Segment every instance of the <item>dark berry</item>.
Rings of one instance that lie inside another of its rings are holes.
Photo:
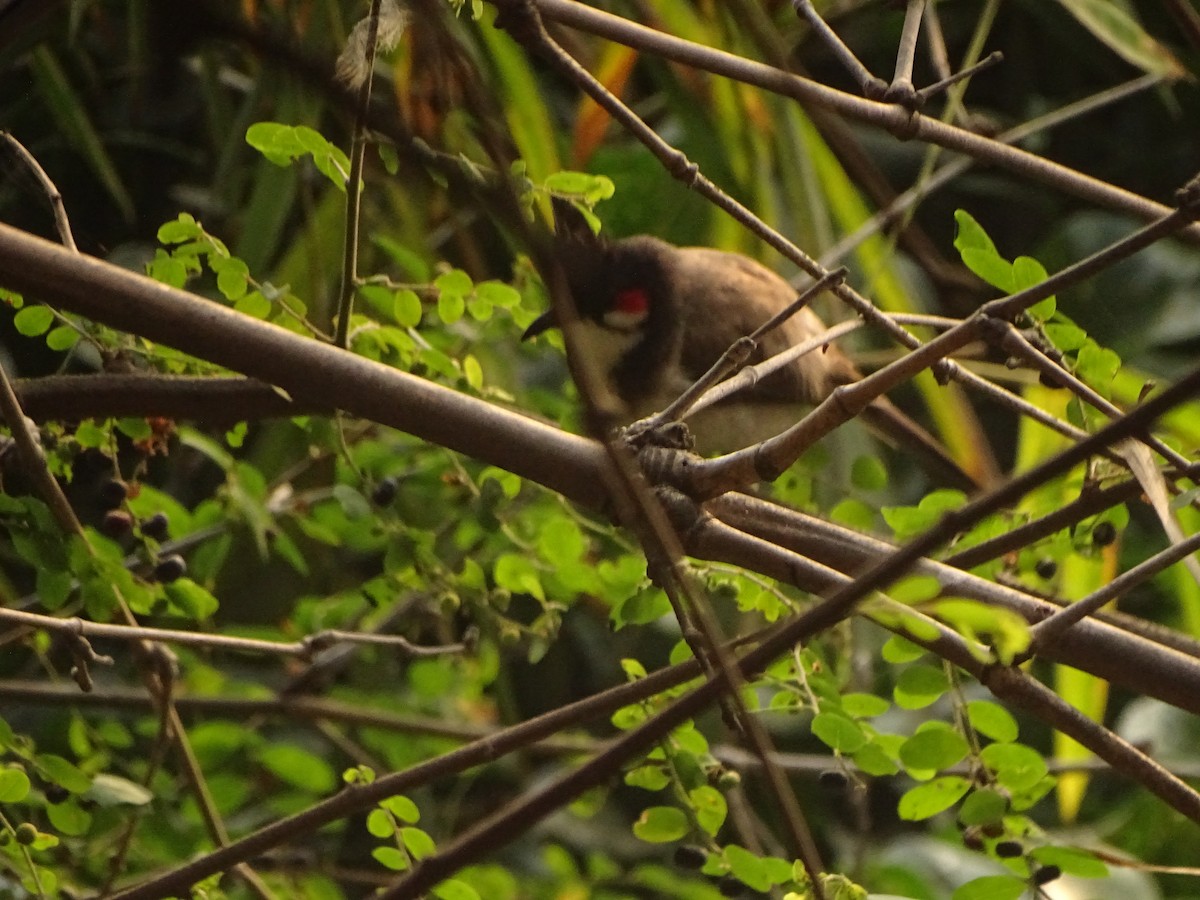
[[[132,518],[125,510],[112,509],[105,514],[101,524],[102,533],[113,538],[119,538],[129,533],[132,528]]]
[[[186,574],[186,563],[180,555],[172,554],[161,558],[155,566],[153,572],[155,579],[164,583],[171,583]]]
[[[1017,841],[1013,840],[1004,840],[997,843],[994,849],[997,856],[1001,858],[1013,858],[1021,856],[1024,853],[1022,845]]]
[[[1044,885],[1061,877],[1062,873],[1060,867],[1056,865],[1047,865],[1037,869],[1033,874],[1032,879],[1035,885]]]
[[[1092,531],[1092,541],[1094,546],[1099,547],[1104,547],[1110,545],[1116,540],[1117,534],[1116,527],[1110,522],[1105,521],[1097,524]]]
[[[1039,383],[1044,387],[1054,389],[1063,387],[1058,378],[1054,376],[1046,371],[1039,371]]]
[[[160,511],[140,523],[140,529],[143,535],[158,541],[166,540],[169,535],[169,518],[165,513]]]
[[[36,827],[30,823],[26,822],[19,825],[15,831],[15,839],[18,844],[27,845],[33,844],[37,839],[39,833]]]
[[[128,486],[124,481],[113,478],[102,483],[99,489],[99,501],[105,509],[112,509],[121,505],[126,499],[128,495]]]
[[[704,848],[694,845],[686,844],[678,846],[675,850],[673,858],[675,864],[681,868],[692,870],[700,869],[708,859],[708,852]]]
[[[1000,822],[996,822],[981,826],[981,831],[984,836],[988,838],[999,838],[1004,832],[1004,827]]]
[[[1043,579],[1051,579],[1057,572],[1057,562],[1049,557],[1045,557],[1038,560],[1035,565],[1035,571],[1038,576]]]
[[[724,897],[738,897],[742,895],[745,886],[741,880],[731,875],[726,875],[719,879],[717,883],[717,887],[720,894]]]
[[[69,791],[60,785],[54,783],[45,785],[43,792],[47,801],[52,804],[59,804],[66,801],[70,795]]]
[[[375,505],[381,507],[390,505],[394,500],[397,494],[398,486],[396,479],[389,477],[385,477],[376,484],[371,494],[371,502]]]
[[[818,777],[819,784],[824,788],[830,790],[843,790],[849,781],[846,775],[841,769],[828,769],[820,773]]]

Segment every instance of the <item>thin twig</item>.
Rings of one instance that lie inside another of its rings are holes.
[[[317,653],[338,644],[353,644],[385,646],[411,658],[463,653],[467,646],[462,643],[434,646],[415,645],[401,636],[351,632],[327,629],[295,642],[284,642],[129,625],[92,622],[76,618],[66,619],[0,607],[0,622],[11,622],[24,627],[63,634],[128,641],[147,641],[252,654],[281,656],[309,660]]]
[[[379,13],[382,0],[371,0],[364,54],[365,63],[361,82],[358,87],[350,157],[351,167],[346,187],[346,216],[343,246],[342,282],[339,297],[335,339],[336,347],[346,348],[348,344],[349,326],[353,308],[354,296],[358,288],[357,262],[359,238],[362,174],[365,154],[367,109],[370,99],[379,24]]]

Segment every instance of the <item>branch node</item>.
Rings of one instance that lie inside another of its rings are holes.
[[[916,108],[909,109],[909,116],[902,122],[889,126],[890,133],[899,140],[904,141],[912,140],[918,136],[920,129],[920,123],[921,115]]]
[[[1200,174],[1198,174],[1176,191],[1175,197],[1176,203],[1180,209],[1194,220],[1200,220]]]

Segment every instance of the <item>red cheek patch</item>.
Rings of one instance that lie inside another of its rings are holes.
[[[640,288],[628,288],[616,293],[614,311],[625,315],[636,316],[644,315],[648,310],[649,303],[645,291]]]

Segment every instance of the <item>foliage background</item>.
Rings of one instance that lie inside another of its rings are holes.
[[[83,423],[53,414],[42,430],[49,461],[85,526],[104,563],[87,563],[30,504],[27,476],[5,456],[4,606],[107,620],[116,614],[115,584],[147,625],[291,642],[326,629],[387,634],[447,652],[413,657],[403,646],[339,644],[305,658],[177,646],[173,692],[212,802],[234,838],[338,791],[345,769],[399,770],[680,658],[677,632],[631,535],[525,481],[380,425],[322,415],[168,423],[118,415]],[[37,158],[61,193],[81,251],[169,279],[186,271],[188,289],[301,332],[330,329],[342,268],[345,196],[307,160],[280,167],[246,144],[246,129],[260,121],[309,126],[348,149],[353,112],[304,72],[305,59],[329,66],[363,8],[335,0],[184,5],[132,1],[53,4],[27,18],[14,2],[0,11],[0,122]],[[70,683],[71,650],[47,631],[11,625],[0,667],[5,760],[30,775],[31,793],[5,795],[5,892],[21,897],[33,874],[78,895],[137,880],[211,850],[211,831],[168,734],[140,688],[137,661],[124,642],[94,642],[117,663],[97,668],[90,701]],[[359,272],[388,276],[387,290],[361,295],[352,349],[489,401],[580,427],[557,353],[516,339],[548,300],[513,228],[431,166],[373,148],[367,152]],[[484,146],[499,133],[535,188],[532,209],[545,211],[545,180],[565,168],[609,177],[617,191],[596,209],[606,230],[742,251],[790,274],[790,267],[736,222],[679,184],[565,80],[495,27],[490,5],[451,9],[420,3],[399,46],[379,62],[374,96],[459,175],[492,166]],[[999,131],[1146,73],[1162,78],[1153,88],[1028,139],[1028,149],[1163,203],[1194,172],[1200,115],[1185,3],[1089,4],[1129,11],[1145,29],[1123,39],[1086,29],[1082,3],[937,3],[950,59],[961,60],[975,32],[1006,61],[972,80],[965,101],[977,128]],[[564,46],[724,189],[818,258],[920,172],[930,147],[802,109],[795,102],[559,27]],[[457,881],[488,897],[707,897],[734,890],[719,849],[756,834],[761,855],[787,857],[769,790],[748,766],[737,784],[726,775],[738,757],[717,714],[678,734],[632,785],[619,778],[468,868]],[[816,694],[875,694],[890,701],[878,731],[909,736],[927,719],[961,724],[966,702],[986,696],[967,679],[943,685],[928,708],[892,706],[904,652],[879,658],[886,633],[861,619],[834,628],[799,661],[812,683],[780,669],[757,691],[778,749],[797,754],[791,778],[827,863],[874,893],[943,898],[971,875],[1036,872],[1038,862],[997,860],[995,835],[969,850],[951,813],[912,823],[897,816],[897,800],[915,783],[902,775],[844,782],[841,765],[810,729]],[[885,307],[965,315],[996,294],[957,262],[954,210],[968,209],[1007,259],[1031,255],[1053,272],[1133,229],[1135,220],[993,167],[976,167],[918,206],[904,240],[874,237],[847,259],[854,285]],[[468,773],[420,784],[407,806],[351,817],[253,861],[262,881],[227,879],[209,893],[360,897],[484,816],[560,772],[615,729],[600,719]],[[1125,363],[1112,395],[1132,403],[1143,380],[1177,378],[1195,359],[1200,253],[1187,242],[1163,243],[1059,296],[1059,308]],[[1028,846],[1085,847],[1164,866],[1196,866],[1197,827],[1121,776],[1070,776],[1002,831]],[[820,82],[854,92],[845,74],[784,3],[678,3],[614,5],[614,11],[689,40],[804,71]],[[911,467],[849,428],[775,485],[775,497],[888,536],[880,508],[915,504],[929,487]],[[1092,543],[1097,520],[1006,560],[1007,574],[1038,590],[1085,593],[1165,543],[1146,506],[1132,503],[1115,545]],[[67,354],[6,319],[3,345],[24,380],[64,370],[215,375],[220,367],[96,326]],[[1035,675],[1180,772],[1196,771],[1195,720],[1180,711],[1035,663]],[[900,395],[966,459],[1008,472],[1058,449],[1007,411],[980,403],[973,432],[960,401],[928,387]],[[715,563],[696,566],[728,632],[760,628],[808,600]],[[840,3],[821,10],[874,73],[889,73],[904,12],[887,3]],[[1196,637],[1200,594],[1178,565],[1127,595],[1121,607]],[[55,221],[39,187],[11,156],[0,189],[4,222],[52,238]],[[1196,879],[1116,865],[1077,896],[1193,897]],[[647,807],[687,809],[687,844],[708,844],[710,872],[689,871],[666,840],[640,841],[629,829]],[[1075,758],[1042,722],[1021,715],[1020,740],[1058,764]],[[1079,482],[1052,485],[1031,501],[1030,513],[1065,503]],[[60,842],[27,856],[17,836],[23,821]],[[131,486],[119,507],[135,525],[123,532],[105,495],[114,479]],[[153,571],[176,552],[186,559],[187,577],[173,587]],[[216,278],[228,254],[250,274],[232,294]],[[704,802],[730,810],[725,832],[703,826]],[[1187,410],[1171,435],[1190,453],[1196,423]],[[1056,397],[1015,374],[1032,402],[1053,405]],[[895,354],[863,340],[863,359],[878,362]],[[144,524],[162,511],[170,534],[156,538]],[[1059,565],[1049,580],[1032,573],[1044,558]],[[228,20],[272,36],[256,44]],[[916,83],[933,77],[922,54]],[[984,371],[1009,379],[993,356]]]

